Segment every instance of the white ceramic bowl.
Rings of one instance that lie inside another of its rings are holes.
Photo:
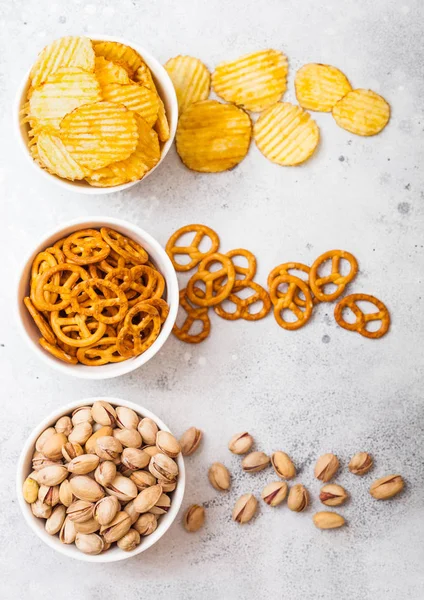
[[[145,551],[157,542],[167,531],[177,516],[183,499],[185,487],[185,467],[181,453],[176,460],[179,468],[179,474],[176,488],[172,494],[172,498],[170,510],[159,518],[157,529],[151,535],[141,538],[141,543],[136,549],[130,552],[125,552],[115,545],[104,553],[94,556],[85,554],[78,550],[75,545],[67,545],[60,542],[59,537],[49,535],[45,530],[44,525],[45,521],[34,516],[29,505],[25,501],[22,494],[22,486],[25,479],[32,471],[31,462],[36,440],[45,429],[55,424],[60,417],[68,414],[78,407],[92,404],[98,400],[104,400],[113,405],[125,406],[132,409],[142,416],[151,418],[161,430],[170,431],[168,427],[155,415],[148,410],[134,403],[122,399],[103,397],[95,397],[73,402],[57,410],[40,423],[31,433],[26,441],[18,462],[16,483],[19,506],[28,525],[39,538],[52,548],[68,557],[88,562],[95,562],[99,563],[120,561],[130,558]]]
[[[65,374],[87,379],[98,380],[112,378],[132,371],[144,364],[154,356],[164,344],[171,332],[177,316],[179,301],[178,282],[174,268],[168,256],[162,247],[150,234],[126,221],[107,217],[90,217],[83,219],[77,219],[67,223],[58,229],[44,236],[24,262],[19,277],[16,300],[17,318],[22,334],[31,347],[43,361]],[[160,334],[150,348],[138,357],[131,358],[121,362],[92,367],[80,364],[74,365],[63,362],[44,350],[39,344],[40,333],[23,302],[24,297],[29,294],[29,285],[31,266],[36,255],[59,239],[78,230],[88,228],[99,228],[104,226],[110,227],[140,243],[147,251],[153,262],[165,278],[166,283],[165,296],[170,309],[167,319],[163,325]]]
[[[157,165],[146,174],[142,181],[152,173],[161,164],[172,145],[176,130],[178,118],[178,105],[174,87],[168,74],[162,65],[146,50],[134,42],[121,38],[100,34],[88,36],[93,40],[112,41],[121,43],[131,47],[138,52],[151,71],[157,90],[164,103],[170,129],[170,138],[161,148],[161,158]],[[86,181],[70,181],[51,174],[37,165],[30,153],[28,147],[28,125],[21,125],[21,111],[26,102],[26,97],[29,86],[29,78],[30,70],[28,70],[18,90],[14,110],[14,121],[18,142],[27,158],[36,170],[48,179],[68,190],[89,195],[106,194],[124,190],[138,183],[138,181],[105,188],[99,188],[91,186]],[[34,51],[34,61],[36,56]]]

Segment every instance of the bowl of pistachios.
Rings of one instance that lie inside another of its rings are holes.
[[[185,486],[185,470],[180,445],[168,428],[156,415],[134,403],[116,398],[97,397],[74,402],[56,411],[40,423],[32,432],[26,441],[19,460],[17,475],[17,497],[25,520],[36,535],[53,549],[69,557],[89,562],[113,562],[129,558],[148,549],[164,535],[176,518],[182,502]]]

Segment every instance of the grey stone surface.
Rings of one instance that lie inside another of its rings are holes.
[[[2,230],[1,363],[3,411],[1,420],[0,563],[2,599],[42,598],[94,600],[102,598],[215,599],[289,598],[296,600],[339,598],[346,600],[418,600],[424,597],[423,440],[423,186],[423,8],[421,0],[293,1],[191,1],[24,1],[1,2],[0,38]],[[280,168],[265,160],[253,144],[245,161],[232,172],[205,176],[185,170],[174,150],[151,178],[126,193],[88,198],[66,192],[38,177],[24,160],[14,140],[10,113],[16,88],[39,48],[56,36],[83,31],[121,35],[150,49],[162,61],[181,52],[201,57],[211,69],[219,61],[263,47],[282,48],[291,60],[287,100],[294,100],[293,79],[296,69],[306,62],[329,62],[345,71],[354,86],[372,88],[385,96],[393,108],[391,123],[381,135],[366,140],[338,128],[330,115],[316,114],[323,138],[314,158],[299,168]],[[270,317],[258,323],[213,321],[213,333],[204,344],[191,348],[171,338],[157,357],[136,373],[104,383],[79,381],[61,376],[41,364],[19,337],[11,311],[21,260],[41,235],[67,219],[87,215],[109,215],[128,219],[152,232],[163,244],[174,229],[189,222],[205,222],[218,230],[224,248],[247,247],[259,257],[258,281],[264,283],[270,268],[286,260],[309,262],[328,248],[344,247],[357,255],[361,271],[350,290],[373,293],[388,303],[393,319],[390,334],[377,342],[337,328],[329,305],[319,306],[311,323],[299,332],[283,332]],[[208,510],[205,530],[189,536],[178,521],[152,550],[123,564],[92,566],[66,560],[42,544],[23,523],[14,494],[15,465],[26,434],[51,410],[74,399],[102,394],[120,396],[150,407],[178,434],[194,424],[206,432],[201,451],[187,460],[188,484],[184,505],[202,501]],[[240,472],[239,460],[227,452],[226,443],[233,433],[244,428],[252,432],[259,448],[269,452],[280,447],[292,455],[299,469],[298,480],[308,485],[314,498],[311,510],[299,515],[261,505],[259,518],[244,528],[230,522],[231,508],[237,496],[249,490],[257,494],[273,476],[270,470],[252,477]],[[341,531],[320,532],[311,525],[319,487],[312,474],[315,457],[328,450],[338,453],[344,466],[338,481],[351,492],[351,501],[340,510],[350,525]],[[387,503],[374,502],[366,492],[373,478],[394,472],[401,472],[408,483],[404,495]],[[229,494],[217,494],[206,481],[207,465],[219,459],[231,469],[234,484]],[[375,456],[375,469],[363,479],[352,477],[345,468],[351,454],[365,448]]]

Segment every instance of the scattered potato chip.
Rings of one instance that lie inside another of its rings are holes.
[[[190,104],[207,99],[210,91],[210,74],[207,68],[199,59],[189,56],[179,56],[169,59],[164,66],[170,76],[176,92],[179,108],[180,115]]]
[[[177,130],[176,139],[177,151],[183,163],[192,170],[203,172],[219,172],[233,168],[245,157],[248,151],[251,137],[251,122],[249,116],[242,110],[233,105],[220,103],[214,100],[206,100],[191,105],[180,117]]]
[[[159,109],[159,100],[157,94],[153,91],[139,84],[132,83],[127,85],[112,84],[102,87],[103,100],[125,105],[128,109],[136,112],[146,120],[148,124],[153,125],[157,120]]]
[[[138,133],[136,120],[133,112],[128,110],[125,106],[103,101],[92,104],[88,104],[80,107],[64,117],[60,125],[61,138],[67,150],[80,166],[92,170],[99,169],[119,160],[124,160],[132,154],[136,148],[138,141]]]
[[[216,94],[227,101],[232,102],[246,109],[253,111],[261,111],[277,102],[286,90],[286,80],[288,69],[287,57],[280,51],[269,49],[242,56],[236,60],[220,63],[212,75],[212,85]]]
[[[28,119],[35,119],[38,125],[59,128],[62,118],[79,106],[101,100],[100,87],[94,74],[75,67],[60,68],[46,78],[46,82],[34,89],[29,100],[28,113]]]
[[[43,131],[38,135],[37,139],[38,157],[42,165],[51,173],[70,180],[80,180],[87,176],[88,172],[80,167],[76,161],[72,157],[66,149],[59,136],[59,131],[56,135],[48,131]]]
[[[328,65],[311,63],[303,66],[297,71],[295,79],[295,88],[297,100],[302,107],[309,110],[324,112],[331,112],[334,105],[352,89],[348,80],[344,74],[338,68]]]
[[[143,61],[137,52],[133,48],[117,42],[107,41],[99,41],[97,42],[93,42],[94,51],[96,56],[101,56],[110,61],[117,63],[125,68],[130,76],[131,78],[133,75],[141,65]]]
[[[156,92],[157,92],[155,84],[150,70],[146,64],[143,61],[140,66],[136,71],[133,76],[133,81],[142,85]]]
[[[158,135],[159,139],[162,143],[166,142],[170,136],[170,130],[163,101],[158,97],[159,101],[159,106],[158,117],[154,127]]]
[[[343,98],[336,103],[332,111],[333,116],[337,124],[344,129],[355,134],[365,136],[371,136],[377,134],[385,127],[389,120],[390,116],[390,107],[383,97],[370,90],[360,89],[356,89],[351,91]]]
[[[276,104],[261,114],[254,126],[254,136],[257,147],[268,159],[280,165],[287,166],[297,165],[307,160],[313,153],[317,146],[319,139],[319,128],[310,115],[301,108],[290,103],[283,102]]]
[[[130,79],[125,68],[111,61],[107,60],[104,57],[100,56],[95,58],[95,75],[101,87],[112,83],[125,84],[130,84]]]
[[[94,72],[94,66],[95,56],[91,40],[85,37],[67,36],[58,39],[54,41],[42,50],[31,70],[30,77],[32,82],[32,86],[36,87],[43,83],[49,76],[60,68],[69,67],[77,67],[89,72]]]

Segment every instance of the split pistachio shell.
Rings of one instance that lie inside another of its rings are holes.
[[[163,490],[163,492],[167,492],[166,493],[174,491],[176,489],[176,485],[177,485],[176,481],[170,482],[166,482],[162,481],[159,483],[161,483]]]
[[[97,520],[92,517],[88,520],[83,522],[74,521],[74,523],[76,531],[81,533],[88,534],[97,532],[100,528],[100,525]]]
[[[133,481],[139,491],[141,491],[156,484],[156,479],[149,471],[140,470],[132,473],[130,476],[131,481]]]
[[[116,407],[116,413],[117,417],[116,420],[116,424],[119,428],[124,429],[137,429],[138,424],[140,419],[136,413],[132,409],[125,407]]]
[[[149,464],[151,456],[142,449],[134,448],[125,448],[122,453],[121,460],[122,464],[129,469],[133,471],[143,469]]]
[[[145,446],[142,448],[144,452],[148,454],[150,458],[151,457],[154,456],[160,452],[156,445],[152,445],[154,446]]]
[[[309,494],[306,488],[301,484],[296,484],[290,488],[287,503],[289,509],[295,512],[300,512],[304,511],[307,507],[309,503]]]
[[[96,453],[96,447],[97,439],[106,436],[111,436],[113,431],[111,426],[102,426],[101,428],[91,435],[85,444],[85,449],[86,453],[92,454]]]
[[[54,535],[60,531],[65,520],[66,514],[66,508],[62,505],[57,505],[53,510],[51,514],[47,520],[46,519],[45,528],[46,532],[50,535]]]
[[[345,489],[341,486],[336,484],[327,484],[321,488],[319,497],[321,502],[326,505],[331,506],[338,506],[344,504],[348,498],[348,494]]]
[[[114,496],[105,497],[98,501],[94,507],[93,514],[94,517],[100,525],[105,525],[111,522],[121,508],[118,499]]]
[[[279,481],[277,482],[272,482],[266,485],[261,494],[261,496],[265,503],[273,507],[274,507],[282,503],[286,497],[288,492],[288,484],[284,481]]]
[[[92,428],[91,424],[87,421],[78,424],[73,428],[72,432],[68,435],[68,440],[73,443],[78,443],[82,445],[86,444],[86,443],[92,434]]]
[[[121,429],[113,429],[113,436],[125,447],[139,448],[142,444],[142,438],[139,432],[135,429],[129,429],[125,428]]]
[[[130,479],[120,474],[117,474],[114,480],[109,485],[105,487],[106,492],[110,495],[115,496],[122,502],[128,502],[137,497],[138,492],[137,488],[134,482]]]
[[[57,433],[61,433],[68,437],[72,430],[73,426],[71,418],[68,416],[64,416],[59,418],[55,425],[55,429]]]
[[[30,504],[34,503],[38,499],[39,485],[33,478],[28,477],[24,482],[22,490],[23,492],[23,496],[26,502]]]
[[[148,536],[156,530],[158,523],[156,516],[150,512],[139,515],[138,518],[133,525],[135,530],[142,536]]]
[[[32,467],[34,471],[38,471],[47,466],[58,465],[62,465],[61,461],[55,461],[48,459],[41,454],[40,452],[36,451],[33,456],[32,461]]]
[[[337,513],[333,512],[322,511],[317,513],[313,516],[313,521],[316,527],[320,529],[332,529],[341,527],[345,524],[345,520],[342,516]]]
[[[210,466],[208,473],[208,477],[211,484],[216,490],[221,491],[225,491],[229,490],[231,483],[231,477],[229,472],[227,468],[222,463],[216,462]]]
[[[56,431],[54,427],[50,427],[46,429],[46,430],[42,432],[36,441],[35,445],[36,451],[41,452],[46,441],[52,436],[56,434]]]
[[[335,475],[339,467],[339,460],[335,455],[331,453],[327,453],[318,458],[315,466],[314,473],[316,478],[324,482],[330,481]]]
[[[159,483],[140,492],[137,496],[134,501],[134,507],[137,512],[142,513],[149,512],[153,506],[157,503],[163,492],[162,487]]]
[[[81,523],[89,520],[93,517],[94,503],[83,500],[77,500],[68,507],[66,511],[68,518],[74,522]]]
[[[384,500],[389,499],[396,495],[402,491],[404,487],[404,482],[403,478],[399,475],[390,475],[374,481],[370,488],[370,493],[375,499],[380,500]]]
[[[158,501],[157,502],[150,510],[151,513],[157,515],[161,515],[167,513],[171,505],[171,501],[170,497],[166,494],[162,493]]]
[[[373,461],[372,457],[369,453],[363,452],[357,452],[351,459],[348,466],[351,473],[361,476],[369,472],[373,465]]]
[[[101,485],[105,487],[112,483],[116,476],[117,466],[111,461],[105,461],[101,463],[96,469],[94,475],[96,481]]]
[[[73,459],[68,463],[67,467],[69,472],[74,473],[78,475],[83,475],[89,473],[97,468],[100,460],[98,456],[93,454],[84,454]]]
[[[233,453],[238,455],[245,454],[250,450],[252,446],[254,441],[252,436],[247,432],[242,432],[234,435],[230,440],[228,446],[229,450]]]
[[[291,459],[286,453],[281,451],[277,451],[272,454],[271,458],[271,462],[275,472],[280,478],[290,480],[296,476],[296,470],[294,465]]]
[[[134,504],[134,500],[132,500],[126,504],[123,510],[130,516],[131,521],[131,525],[132,525],[136,522],[140,515],[135,509]]]
[[[172,458],[176,458],[180,452],[181,448],[179,443],[177,439],[170,433],[162,430],[157,433],[156,440],[156,445],[159,450],[163,453],[167,455]]]
[[[62,459],[62,448],[67,442],[67,437],[62,433],[55,433],[47,439],[43,446],[43,450],[42,452],[45,457],[51,460],[58,461]]]
[[[160,481],[171,482],[175,481],[179,472],[178,466],[176,462],[168,456],[162,453],[158,453],[151,458],[149,465],[149,469],[150,473]]]
[[[128,552],[132,551],[139,545],[141,540],[140,535],[135,529],[130,529],[122,538],[118,540],[117,544],[120,549]]]
[[[70,480],[72,492],[77,498],[91,502],[96,502],[102,498],[105,494],[103,488],[93,479],[86,475],[77,475]]]
[[[60,500],[59,492],[60,486],[47,486],[43,485],[39,487],[38,498],[40,501],[53,507],[57,505]]]
[[[115,437],[111,436],[106,436],[102,437],[99,437],[96,442],[96,453],[101,459],[108,460],[113,460],[119,457],[123,450],[123,446]]]
[[[85,422],[92,424],[93,420],[91,411],[91,407],[79,407],[72,412],[72,424],[75,426]]]
[[[253,494],[243,494],[237,501],[235,505],[233,510],[232,515],[233,520],[241,524],[246,523],[252,519],[255,514],[257,510],[258,504],[257,500]]]
[[[180,439],[180,443],[181,451],[184,456],[188,456],[194,453],[197,449],[200,443],[203,436],[202,431],[195,427],[191,427],[183,433]]]
[[[86,554],[93,555],[98,555],[103,551],[104,547],[104,542],[102,538],[98,535],[94,533],[90,534],[77,533],[76,536],[75,543],[78,549],[82,552]]]
[[[204,507],[196,504],[192,504],[194,505],[189,506],[185,513],[183,518],[183,522],[185,529],[189,532],[197,532],[204,525],[205,519],[205,511]]]
[[[72,492],[70,481],[67,479],[60,484],[59,489],[59,500],[64,506],[69,507],[75,499],[75,498]]]
[[[38,481],[40,485],[46,485],[50,486],[59,485],[68,475],[68,471],[66,467],[62,465],[51,465],[42,468],[38,472]]]
[[[67,443],[63,445],[62,450],[62,454],[64,459],[68,462],[72,461],[75,458],[84,454],[84,450],[79,443],[73,443],[68,441]]]
[[[66,517],[60,531],[59,538],[62,543],[67,544],[71,544],[75,542],[77,532],[76,531],[74,522],[69,519],[69,517]]]
[[[155,422],[151,418],[145,417],[139,422],[137,427],[138,431],[142,437],[144,444],[149,445],[155,445],[156,437],[158,431],[158,427]]]
[[[116,418],[116,412],[112,405],[107,402],[103,401],[96,401],[93,405],[91,410],[92,416],[95,422],[103,426],[108,426],[112,428],[115,426]]]
[[[50,516],[52,511],[52,507],[48,505],[43,503],[39,500],[37,499],[35,502],[30,505],[31,507],[32,513],[33,513],[35,517],[40,518],[46,519]]]
[[[106,525],[101,527],[100,533],[104,538],[106,542],[111,543],[117,541],[123,537],[127,533],[131,527],[131,520],[129,515],[125,511],[121,511],[117,513],[112,521]]]
[[[270,459],[266,454],[262,452],[257,451],[246,455],[242,462],[242,467],[244,471],[252,473],[260,471],[264,469],[269,465]]]

